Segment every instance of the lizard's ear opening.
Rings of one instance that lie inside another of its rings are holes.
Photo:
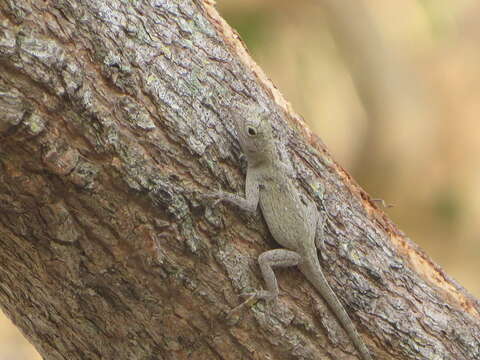
[[[250,126],[247,127],[247,132],[249,136],[256,136],[257,134],[257,133],[256,129]]]

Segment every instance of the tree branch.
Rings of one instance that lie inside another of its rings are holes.
[[[340,325],[311,286],[293,269],[280,271],[280,285],[284,294],[276,307],[259,302],[228,321],[223,315],[241,302],[238,296],[244,289],[264,286],[255,260],[262,251],[275,247],[259,213],[250,216],[227,206],[213,208],[200,201],[200,195],[219,186],[230,191],[241,191],[244,177],[240,165],[240,153],[230,118],[236,104],[254,101],[271,110],[276,132],[289,141],[281,156],[291,157],[302,189],[329,213],[326,259],[322,261],[331,284],[377,359],[473,359],[479,356],[480,324],[478,303],[407,239],[332,158],[248,55],[237,35],[218,15],[210,1],[163,1],[139,2],[79,0],[75,2],[18,0],[0,3],[0,306],[46,359],[245,359],[317,359],[321,358],[352,359],[357,355]]]

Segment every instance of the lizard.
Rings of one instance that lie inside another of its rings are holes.
[[[296,266],[324,299],[345,330],[363,360],[372,360],[370,353],[357,331],[354,324],[328,283],[323,273],[317,253],[317,246],[320,250],[324,247],[323,236],[323,219],[314,202],[301,196],[289,174],[287,166],[279,157],[273,132],[267,112],[262,110],[246,116],[234,115],[233,121],[242,152],[248,161],[245,188],[245,197],[231,193],[218,191],[205,195],[215,200],[214,205],[224,201],[233,204],[246,211],[255,212],[259,206],[273,239],[284,248],[265,251],[259,255],[258,261],[267,290],[258,290],[253,293],[247,294],[268,301],[275,301],[280,293],[273,267],[281,267]]]

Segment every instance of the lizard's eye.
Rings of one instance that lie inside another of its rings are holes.
[[[247,132],[249,136],[256,136],[257,134],[257,132],[255,128],[249,126],[248,128],[247,126]]]

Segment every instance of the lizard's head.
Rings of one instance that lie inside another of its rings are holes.
[[[255,160],[261,161],[264,157],[271,156],[275,151],[275,146],[272,128],[268,114],[265,111],[247,112],[243,117],[236,115],[234,121],[242,151],[243,150],[250,161]]]

